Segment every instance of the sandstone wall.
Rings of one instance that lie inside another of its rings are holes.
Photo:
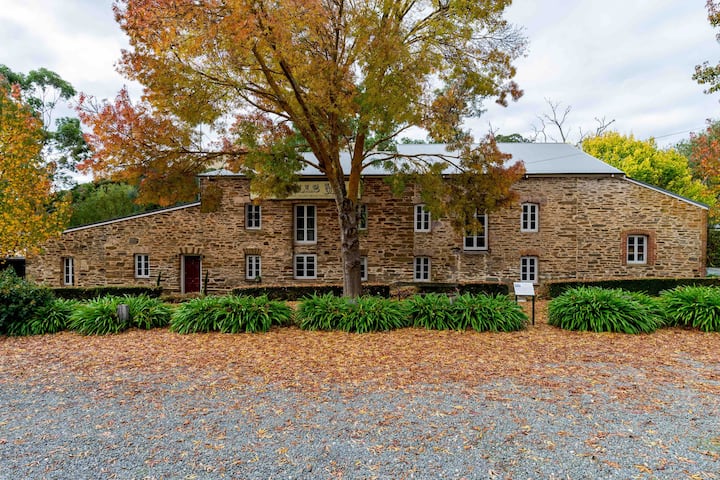
[[[441,219],[433,219],[431,232],[413,232],[413,207],[420,197],[411,190],[398,199],[380,177],[364,179],[362,202],[368,206],[368,229],[361,232],[361,251],[368,259],[368,281],[377,283],[412,282],[414,256],[431,257],[431,282],[519,281],[520,256],[537,256],[540,284],[551,279],[592,279],[626,277],[678,277],[703,276],[706,235],[706,210],[618,177],[560,177],[525,179],[517,184],[518,204],[488,216],[488,250],[463,252],[463,238]],[[65,232],[60,240],[47,243],[44,255],[28,259],[27,276],[56,287],[62,284],[62,257],[74,257],[77,286],[154,284],[160,274],[162,286],[171,291],[181,291],[182,255],[201,255],[203,277],[207,274],[209,292],[220,292],[256,283],[245,279],[245,254],[261,255],[263,284],[342,284],[338,220],[333,200],[263,200],[261,230],[245,229],[245,205],[251,201],[247,180],[237,177],[202,178],[202,204]],[[293,240],[293,210],[298,203],[317,206],[317,243],[297,245]],[[627,234],[646,234],[651,240],[652,260],[645,265],[625,265],[623,244]],[[317,280],[295,280],[292,261],[296,254],[317,254]],[[537,232],[520,232],[521,202],[539,204],[539,228]],[[150,279],[134,278],[134,254],[150,255]]]

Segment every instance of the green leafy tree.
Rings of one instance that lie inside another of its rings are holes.
[[[686,157],[673,148],[663,150],[658,147],[654,139],[640,140],[614,132],[607,132],[601,135],[587,138],[582,142],[582,147],[585,152],[598,158],[622,170],[631,178],[651,184],[691,199],[711,205],[715,205],[715,196],[703,183],[694,178]]]
[[[79,119],[75,117],[63,117],[55,119],[53,117],[56,108],[60,102],[68,102],[77,94],[71,84],[63,79],[56,73],[44,68],[33,70],[26,74],[15,72],[5,65],[0,64],[0,76],[5,77],[4,88],[8,91],[14,84],[18,87],[22,100],[42,122],[43,128],[42,149],[41,154],[44,160],[52,170],[56,184],[63,186],[68,186],[74,183],[72,174],[77,163],[86,159],[90,152],[87,144],[84,139]]]
[[[354,3],[346,0],[266,0],[229,2],[220,0],[118,0],[115,5],[116,18],[130,39],[131,50],[124,52],[119,70],[145,86],[144,102],[133,104],[124,93],[112,104],[98,104],[84,98],[80,114],[90,127],[95,156],[85,166],[100,174],[142,181],[141,198],[154,191],[160,203],[171,200],[167,186],[188,196],[195,194],[191,175],[222,159],[251,178],[253,189],[263,195],[286,195],[293,190],[301,167],[309,165],[323,173],[333,189],[340,228],[346,295],[360,295],[360,250],[357,224],[360,181],[364,169],[384,159],[389,169],[435,179],[423,182],[432,208],[458,219],[473,218],[476,208],[488,211],[512,200],[509,185],[523,174],[522,165],[504,166],[505,158],[489,139],[477,150],[469,133],[461,128],[465,118],[480,115],[483,101],[491,98],[504,105],[522,94],[515,82],[512,62],[524,52],[525,40],[502,16],[511,0],[371,0]],[[388,147],[412,126],[424,129],[432,141],[452,144],[456,153],[437,158],[399,156]],[[224,135],[219,145],[208,145],[199,130],[215,129]],[[462,175],[453,182],[439,181],[441,172],[450,162]],[[499,176],[501,181],[488,181],[489,176]],[[300,153],[311,151],[315,159]],[[388,152],[378,158],[377,150]]]
[[[155,207],[154,205],[139,205],[136,201],[138,196],[137,187],[126,184],[103,181],[96,183],[86,183],[75,186],[70,192],[72,200],[69,227],[88,224],[148,211]]]

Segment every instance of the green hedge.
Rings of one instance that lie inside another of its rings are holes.
[[[121,297],[122,296],[138,296],[145,295],[152,298],[158,298],[162,293],[162,288],[158,287],[132,286],[100,286],[96,287],[59,287],[51,289],[57,298],[81,300],[93,300],[100,297],[111,296]]]
[[[418,293],[423,294],[437,293],[444,294],[451,294],[455,293],[476,295],[480,294],[493,295],[507,295],[509,292],[509,287],[507,284],[495,283],[465,283],[457,284],[423,283],[421,284],[412,284],[418,288]]]
[[[232,295],[241,296],[253,296],[251,297],[265,296],[271,300],[276,300],[295,301],[314,296],[320,296],[328,294],[336,296],[342,296],[343,290],[343,286],[329,285],[302,285],[300,286],[268,286],[246,287],[236,288],[232,290]],[[362,295],[388,298],[390,294],[390,287],[386,285],[363,285]]]
[[[555,298],[559,296],[567,290],[579,287],[596,287],[608,289],[621,289],[626,291],[643,292],[649,295],[657,296],[663,291],[672,289],[677,287],[690,285],[695,286],[720,286],[720,278],[716,277],[708,278],[655,278],[633,279],[604,280],[596,281],[564,281],[552,282],[547,284],[549,298]]]

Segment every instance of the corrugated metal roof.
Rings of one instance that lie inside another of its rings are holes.
[[[525,162],[526,175],[623,174],[623,172],[569,144],[555,143],[499,143],[498,147],[504,153],[512,155],[513,160]],[[445,144],[400,144],[397,153],[403,156],[425,158],[436,162],[443,156],[450,158],[455,157],[454,152],[448,152]],[[372,164],[363,170],[363,175],[378,176],[389,174],[382,166],[382,160],[390,158],[390,153],[378,152],[369,157],[367,161],[376,161],[376,164]],[[341,162],[345,171],[349,173],[350,158],[348,152],[341,152]],[[307,176],[322,176],[321,172],[312,167],[305,167],[301,174]],[[229,170],[218,170],[201,175],[205,176],[221,176],[234,175]],[[312,162],[315,157],[310,153],[304,153],[305,157]]]

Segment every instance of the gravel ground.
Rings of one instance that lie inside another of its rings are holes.
[[[482,384],[418,383],[400,388],[384,385],[345,384],[310,390],[260,380],[244,383],[225,381],[222,386],[205,377],[172,383],[128,370],[110,382],[90,378],[57,378],[48,384],[26,376],[0,383],[0,479],[161,479],[213,479],[217,478],[282,479],[368,478],[469,479],[713,479],[720,478],[720,401],[717,390],[720,368],[716,365],[693,365],[688,371],[711,373],[701,383],[712,388],[695,388],[695,379],[688,377],[681,383],[643,390],[644,372],[625,365],[601,383],[564,376],[562,364],[554,366],[558,373],[535,383],[508,378]]]

